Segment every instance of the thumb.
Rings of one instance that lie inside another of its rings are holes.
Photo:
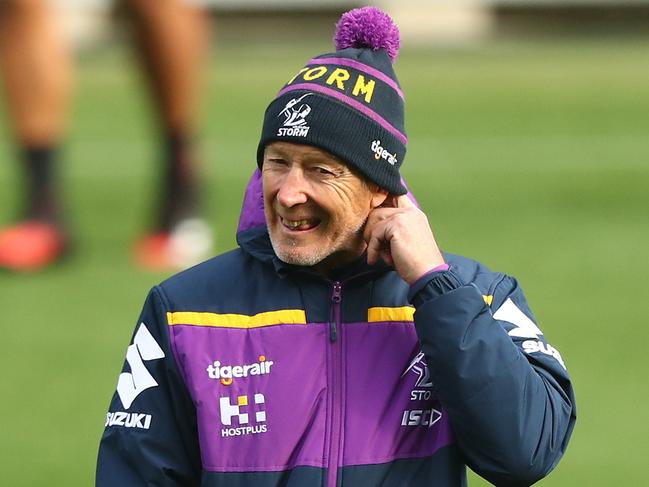
[[[396,198],[397,207],[402,208],[417,207],[414,202],[410,199],[409,195],[405,194],[407,195],[402,195]]]

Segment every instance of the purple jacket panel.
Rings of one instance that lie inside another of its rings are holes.
[[[300,466],[327,467],[329,451],[325,432],[328,419],[327,348],[331,346],[327,323],[309,323],[305,325],[280,325],[248,329],[239,329],[184,325],[169,326],[169,332],[174,353],[196,407],[203,469],[216,472],[280,471]],[[341,466],[383,463],[397,459],[427,457],[453,441],[447,417],[434,395],[424,360],[411,364],[420,351],[413,323],[347,323],[342,326],[344,377],[344,435],[341,439]],[[237,371],[242,377],[220,378],[216,366],[222,371]]]

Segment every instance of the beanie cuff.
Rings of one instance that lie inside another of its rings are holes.
[[[314,146],[325,150],[360,172],[365,178],[394,195],[406,194],[407,190],[401,182],[399,170],[406,153],[405,136],[401,134],[388,123],[380,123],[376,118],[337,98],[312,89],[305,90],[293,85],[291,90],[284,89],[266,110],[261,137],[257,153],[258,166],[262,168],[265,146],[276,141],[283,141]]]

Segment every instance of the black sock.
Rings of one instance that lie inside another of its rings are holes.
[[[161,195],[162,199],[160,205],[159,230],[168,230],[181,220],[195,215],[198,208],[198,183],[196,173],[196,169],[193,165],[191,150],[191,142],[187,137],[171,134],[165,139],[164,172],[163,191]]]
[[[22,154],[26,171],[26,184],[24,218],[57,223],[60,218],[60,207],[56,181],[56,168],[57,150],[54,146],[32,147],[28,146],[23,149]]]

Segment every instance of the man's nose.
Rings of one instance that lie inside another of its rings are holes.
[[[285,207],[292,207],[297,205],[306,203],[308,199],[307,194],[307,188],[308,184],[305,179],[303,171],[299,168],[291,168],[284,178],[277,194],[277,199],[280,204]]]

